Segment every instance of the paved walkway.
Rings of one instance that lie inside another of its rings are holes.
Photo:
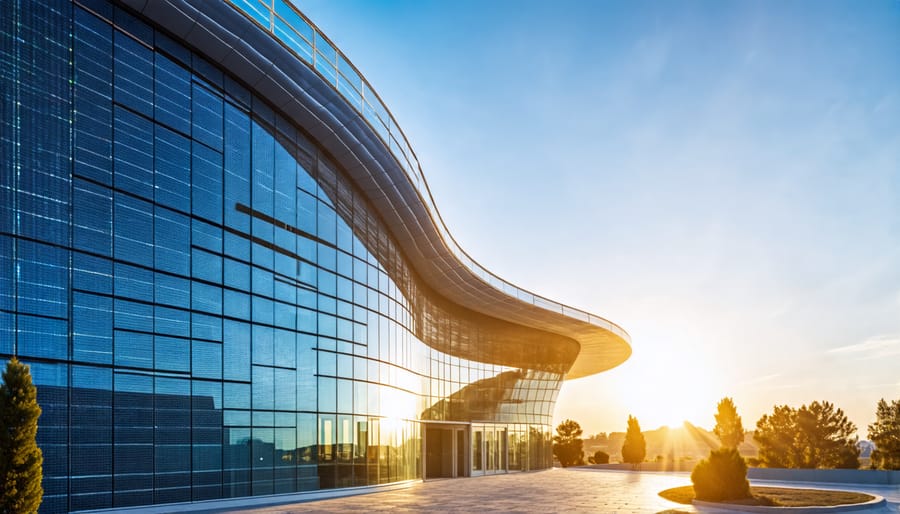
[[[656,513],[668,510],[693,513],[697,511],[691,506],[675,504],[658,496],[658,492],[665,489],[690,484],[689,474],[575,469],[570,468],[534,472],[471,478],[436,480],[416,484],[404,489],[333,499],[230,512],[278,514],[309,512],[334,513],[358,512],[499,513],[572,512],[595,513]],[[814,484],[815,487],[860,490],[885,496],[893,504],[883,512],[900,512],[900,487],[874,487],[833,484]],[[753,481],[754,484],[805,487],[810,484]]]

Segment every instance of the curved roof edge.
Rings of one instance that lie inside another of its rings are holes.
[[[621,327],[598,316],[554,302],[508,283],[485,269],[461,249],[443,223],[410,147],[384,105],[364,80],[358,87],[389,117],[386,124],[378,113],[367,116],[340,91],[337,80],[345,74],[337,71],[333,83],[307,59],[300,59],[297,50],[273,33],[275,19],[270,11],[268,31],[259,17],[230,7],[210,10],[205,0],[119,0],[193,46],[243,81],[309,132],[343,166],[387,223],[413,266],[430,287],[453,302],[481,313],[518,324],[570,337],[580,344],[581,350],[565,379],[575,379],[617,367],[631,355],[630,337]],[[334,45],[304,16],[303,20],[314,31],[310,39],[326,48],[335,49]],[[362,77],[338,50],[332,67],[320,65],[327,74],[343,65]],[[380,129],[388,128],[388,143]],[[364,98],[360,104],[364,110],[368,104]],[[397,135],[403,140],[403,146],[398,146]],[[312,56],[322,55],[313,48]],[[291,6],[294,15],[302,15]]]

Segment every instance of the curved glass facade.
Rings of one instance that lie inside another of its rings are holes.
[[[452,476],[549,467],[552,410],[562,381],[579,352],[579,344],[570,338],[492,318],[446,300],[419,278],[369,199],[303,127],[284,117],[262,97],[158,27],[105,0],[4,2],[0,24],[0,125],[0,362],[15,354],[31,366],[43,412],[38,437],[44,453],[44,513],[274,494],[421,479],[433,454],[451,452]],[[451,427],[460,438],[436,448],[443,427]]]
[[[369,83],[340,50],[310,21],[287,0],[224,0],[283,45],[294,56],[316,71],[364,119],[390,151],[415,188],[441,236],[458,261],[485,282],[522,302],[584,321],[614,333],[626,340],[629,335],[616,324],[599,316],[555,301],[523,289],[501,278],[474,260],[456,241],[445,225],[436,206],[418,160],[408,140],[391,113]]]

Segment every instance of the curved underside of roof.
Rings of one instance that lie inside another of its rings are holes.
[[[631,355],[630,338],[622,329],[607,321],[573,309],[556,312],[522,300],[510,295],[481,278],[454,254],[453,244],[441,235],[439,214],[432,212],[410,178],[370,125],[330,84],[272,37],[237,11],[225,4],[211,10],[209,0],[119,0],[124,4],[186,42],[243,82],[309,133],[342,166],[386,223],[414,269],[430,288],[448,300],[460,306],[494,318],[572,339],[580,345],[580,351],[565,378],[574,379],[610,369],[624,362]]]

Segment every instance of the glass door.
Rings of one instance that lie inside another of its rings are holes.
[[[468,469],[466,456],[468,452],[466,451],[468,447],[466,443],[466,430],[462,428],[455,429],[456,437],[456,443],[455,448],[456,457],[454,473],[454,477],[461,477],[468,476]]]
[[[485,474],[484,465],[484,460],[483,456],[484,452],[484,428],[481,426],[474,426],[473,424],[471,435],[471,462],[472,476]]]
[[[506,472],[508,467],[508,446],[507,429],[498,427],[496,433],[498,460],[497,468],[498,472]]]
[[[473,424],[471,430],[471,444],[470,449],[471,475],[506,473],[509,468],[509,432],[506,426],[489,424],[477,425]]]
[[[486,450],[485,459],[486,463],[485,470],[486,473],[494,473],[497,467],[496,464],[497,456],[494,426],[485,426],[485,442]]]

